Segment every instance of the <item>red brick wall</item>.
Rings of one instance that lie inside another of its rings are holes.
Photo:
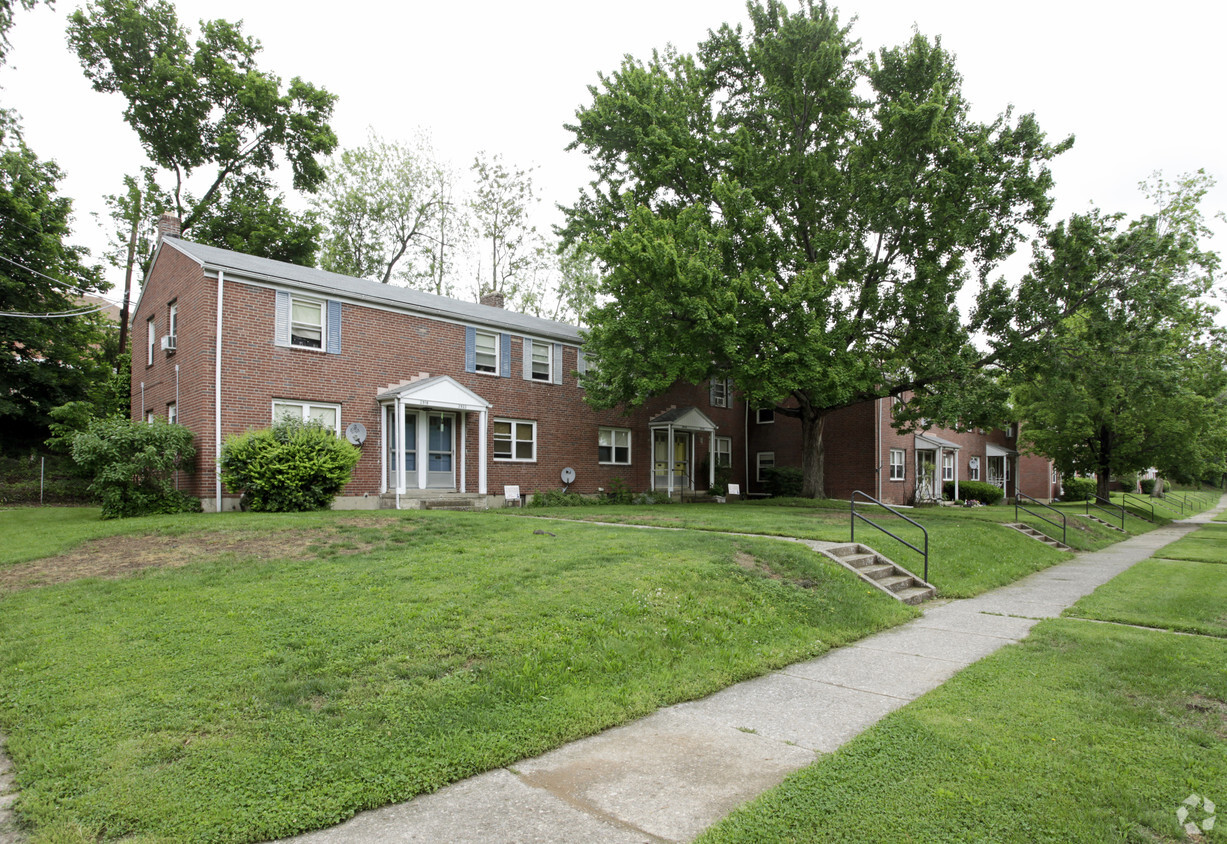
[[[225,282],[222,369],[222,437],[269,426],[274,399],[340,404],[342,429],[352,421],[362,422],[368,433],[361,460],[344,495],[377,494],[381,488],[381,411],[375,396],[390,386],[420,374],[448,375],[492,404],[489,417],[537,421],[537,459],[530,463],[494,461],[492,429],[487,432],[488,491],[501,494],[504,484],[518,484],[523,492],[560,488],[560,471],[567,466],[577,471],[573,491],[589,493],[605,488],[618,476],[636,491],[651,487],[651,418],[672,407],[696,406],[718,425],[717,435],[733,438],[734,482],[744,483],[743,404],[734,400],[732,408],[711,408],[707,385],[681,385],[627,415],[618,410],[594,411],[585,402],[576,381],[577,348],[564,347],[562,385],[522,379],[522,338],[511,337],[511,378],[464,372],[465,326],[408,314],[343,303],[341,355],[275,345],[275,290],[230,279]],[[143,344],[133,371],[133,416],[139,419],[149,407],[162,417],[174,394],[173,364],[180,363],[180,421],[197,433],[197,473],[183,482],[183,489],[201,497],[213,497],[215,467],[213,413],[216,279],[205,278],[198,265],[170,247],[162,251],[136,315],[136,338],[143,343],[146,318],[156,312],[160,338],[169,301],[179,299],[178,351],[172,356],[156,351],[154,365],[146,368]],[[597,431],[599,425],[631,429],[631,466],[611,466],[598,464]],[[470,492],[478,491],[478,413],[469,413],[465,428],[465,487]],[[693,472],[697,475],[709,449],[709,436],[696,434]],[[145,381],[144,405],[140,396],[140,382]],[[460,425],[457,419],[457,470]],[[696,485],[706,488],[706,476]]]

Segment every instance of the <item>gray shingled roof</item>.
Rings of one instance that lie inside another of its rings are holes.
[[[227,274],[258,281],[303,289],[314,293],[405,310],[468,324],[474,324],[578,345],[582,341],[575,326],[489,306],[380,283],[191,242],[177,238],[166,238],[163,242],[199,262],[206,271],[224,270]]]

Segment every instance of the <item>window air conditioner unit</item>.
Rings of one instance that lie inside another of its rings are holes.
[[[161,349],[168,352],[174,352],[176,349],[176,335],[166,335],[161,338]]]

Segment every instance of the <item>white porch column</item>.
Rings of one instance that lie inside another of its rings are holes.
[[[709,491],[714,485],[715,469],[715,430],[709,432]]]
[[[380,439],[381,456],[380,489],[381,494],[389,492],[388,485],[388,441],[389,433],[387,423],[387,419],[386,406],[379,405],[381,441]]]
[[[959,452],[955,450],[954,455],[954,499],[959,501]]]
[[[406,479],[405,466],[406,460],[405,437],[405,408],[402,400],[398,397],[395,403],[395,422],[397,458],[397,466],[396,489],[399,494],[404,494],[406,487]]]
[[[478,493],[484,495],[488,494],[487,489],[487,438],[488,412],[485,408],[479,412],[479,459],[478,482]]]
[[[459,434],[460,440],[459,471],[460,475],[458,488],[460,493],[466,493],[466,478],[465,474],[466,462],[466,453],[467,445],[466,441],[467,419],[467,411],[459,411],[458,414],[460,421],[460,430]]]
[[[429,413],[422,413],[419,409],[416,427],[417,447],[417,480],[416,485],[419,490],[424,490],[428,487],[429,437]]]
[[[675,465],[674,434],[671,423],[667,427],[667,492],[670,498],[672,497],[674,482]]]

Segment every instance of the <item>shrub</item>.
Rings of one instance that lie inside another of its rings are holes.
[[[610,481],[610,487],[602,503],[617,505],[631,504],[633,500],[633,494],[628,485],[619,477],[612,477]]]
[[[674,503],[668,493],[664,491],[654,490],[641,493],[636,496],[632,503],[639,505],[646,505],[669,504]]]
[[[794,467],[774,467],[764,471],[765,481],[768,492],[775,497],[800,497],[802,490],[802,470]]]
[[[1065,501],[1087,501],[1093,499],[1097,489],[1096,480],[1092,478],[1083,478],[1069,477],[1062,480],[1063,494],[1061,498]]]
[[[1141,492],[1145,495],[1150,495],[1153,493],[1156,482],[1156,478],[1144,478],[1139,483]]]
[[[535,507],[568,506],[579,506],[594,505],[600,503],[598,500],[586,497],[580,494],[567,492],[560,490],[548,490],[544,492],[534,491],[529,506]]]
[[[191,471],[195,452],[190,431],[182,426],[161,421],[150,423],[115,417],[92,420],[85,430],[73,438],[72,455],[75,462],[94,479],[88,489],[102,503],[102,519],[143,515],[200,511],[200,502],[175,489],[173,473],[177,471]]]
[[[336,496],[348,482],[360,456],[360,450],[320,424],[293,419],[282,419],[271,428],[228,437],[223,446],[219,462],[222,480],[231,491],[242,492],[250,510],[261,512],[290,512],[328,509]]]
[[[959,495],[962,500],[974,500],[986,505],[997,504],[1002,498],[1005,493],[1002,489],[991,483],[974,481],[960,481],[959,486]],[[946,498],[953,500],[955,492],[955,484],[951,481],[946,481],[943,486],[943,492]]]

